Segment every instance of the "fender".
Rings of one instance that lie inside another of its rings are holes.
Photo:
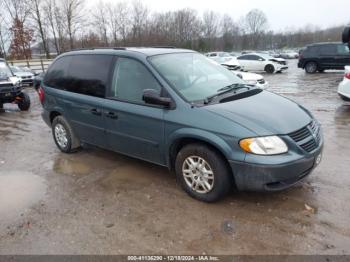
[[[204,130],[193,128],[181,128],[170,134],[168,138],[167,142],[165,146],[165,152],[167,152],[167,156],[166,161],[169,168],[171,165],[170,153],[172,145],[181,139],[186,138],[198,139],[207,143],[218,149],[225,157],[227,160],[232,159],[233,149],[226,141],[219,136],[213,133]],[[244,155],[243,153],[241,157],[236,155],[236,159],[238,157],[244,159]]]

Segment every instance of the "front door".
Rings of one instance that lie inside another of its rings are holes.
[[[162,154],[164,141],[164,124],[163,117],[165,108],[146,105],[142,99],[144,89],[154,89],[161,92],[161,86],[144,64],[134,59],[128,58],[118,58],[114,70],[112,82],[108,97],[104,106],[104,113],[106,124],[106,131],[108,139],[108,147],[115,151],[155,163],[161,164],[165,164],[165,156]]]

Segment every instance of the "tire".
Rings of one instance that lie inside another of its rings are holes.
[[[275,69],[273,65],[269,64],[270,65],[266,65],[264,70],[266,70],[264,71],[270,74],[273,74],[275,71]]]
[[[181,186],[187,194],[196,199],[205,202],[214,202],[225,196],[232,188],[232,175],[228,167],[226,162],[218,152],[203,144],[196,143],[187,145],[181,149],[177,155],[175,163],[175,171],[177,179]],[[202,166],[198,170],[198,165]],[[190,167],[191,159],[193,161]],[[183,170],[187,170],[187,172],[183,172]],[[205,182],[207,182],[205,187]]]
[[[311,74],[312,74],[316,73],[318,69],[317,70],[318,66],[316,62],[308,62],[307,64],[306,62],[305,69],[306,73]]]
[[[28,94],[23,92],[18,96],[22,99],[18,102],[18,108],[22,111],[28,111],[30,107],[31,103],[30,98]]]
[[[52,131],[53,137],[57,147],[63,152],[66,153],[71,153],[76,152],[79,147],[80,147],[80,143],[76,136],[75,135],[70,125],[67,121],[63,116],[59,116],[55,117],[52,123]]]
[[[0,113],[6,112],[5,111],[3,107],[3,103],[0,103]]]
[[[342,42],[345,43],[350,43],[350,26],[348,26],[344,28],[342,35]]]

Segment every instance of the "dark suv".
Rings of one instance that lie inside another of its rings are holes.
[[[319,43],[310,45],[300,51],[300,54],[298,66],[299,68],[303,68],[308,73],[322,72],[328,69],[344,69],[345,65],[350,65],[350,53],[348,45],[341,43]]]
[[[95,49],[69,52],[58,57],[49,68],[39,89],[39,94],[43,107],[43,119],[51,127],[55,143],[62,152],[68,153],[76,150],[83,143],[94,145],[167,167],[175,172],[179,182],[187,193],[196,198],[205,201],[215,201],[228,192],[234,185],[240,190],[260,190],[275,191],[290,187],[308,175],[320,162],[323,143],[322,133],[320,125],[306,109],[290,100],[248,84],[222,66],[191,50],[163,48],[127,48],[123,49]]]
[[[0,58],[0,110],[3,111],[3,104],[8,103],[13,103],[17,104],[20,110],[25,111],[29,110],[30,106],[30,99],[29,95],[24,92],[23,93],[21,79],[15,76],[14,75],[10,68],[7,64],[5,60]]]

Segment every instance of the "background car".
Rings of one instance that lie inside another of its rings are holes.
[[[350,65],[350,53],[348,45],[343,43],[330,43],[317,43],[307,46],[301,50],[298,65],[298,67],[304,69],[307,73],[311,73],[322,72],[329,69],[338,69],[343,70],[345,66]]]
[[[10,66],[10,68],[14,75],[20,78],[21,78],[21,82],[23,86],[33,86],[34,74],[30,72],[28,72],[17,66]]]
[[[12,72],[4,59],[0,59],[0,110],[4,109],[3,108],[3,104],[8,103],[13,103],[17,104],[20,110],[25,111],[29,110],[30,104],[30,99],[29,95],[22,91],[22,87],[20,78],[14,76]]]
[[[338,89],[338,93],[342,99],[346,101],[350,101],[350,66],[346,66],[345,71],[344,79],[343,80],[339,85]]]
[[[238,57],[239,64],[241,65],[244,70],[249,71],[264,71],[268,73],[281,72],[284,70],[288,69],[287,63],[285,59],[279,58],[275,58],[265,54],[257,53],[252,53],[244,55]]]
[[[28,67],[24,66],[18,66],[19,68],[26,72],[30,72],[31,73],[35,76],[39,74],[39,73],[32,69]]]
[[[231,71],[235,74],[249,84],[254,85],[255,85],[260,88],[264,89],[268,87],[268,82],[266,81],[262,75],[254,73],[249,72],[235,71]]]
[[[230,70],[240,70],[241,68],[241,67],[236,57],[231,56],[229,53],[225,52],[211,52],[204,55],[208,56],[207,57],[220,64],[226,67]]]

